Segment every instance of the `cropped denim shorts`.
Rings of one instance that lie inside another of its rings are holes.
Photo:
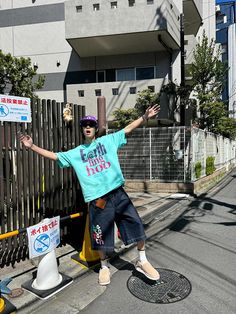
[[[132,203],[130,199],[124,190],[122,186],[101,197],[105,201],[105,205],[104,209],[99,208],[96,204],[96,200],[91,201],[89,206],[90,226],[90,233],[91,239],[92,249],[96,250],[107,251],[114,251],[114,221],[117,226],[121,236],[121,238],[125,245],[138,242],[146,239],[146,237],[141,219],[138,214],[136,209]]]

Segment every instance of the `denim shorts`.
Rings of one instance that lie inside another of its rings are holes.
[[[90,228],[90,233],[91,239],[92,249],[96,250],[107,251],[114,251],[114,221],[117,226],[121,236],[121,238],[125,245],[137,242],[146,239],[146,237],[141,219],[138,214],[136,209],[132,203],[126,192],[124,190],[122,186],[116,189],[101,197],[101,198],[105,200],[106,202],[104,209],[102,209],[96,206],[96,200],[91,201],[89,206]]]

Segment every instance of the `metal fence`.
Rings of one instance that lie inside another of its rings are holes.
[[[149,128],[137,129],[128,137],[128,144],[123,147],[120,151],[120,161],[123,172],[126,179],[150,180],[156,180],[160,182],[190,182],[196,180],[194,168],[196,162],[200,161],[202,165],[202,176],[205,176],[205,169],[206,159],[209,155],[215,157],[215,166],[217,170],[224,166],[228,167],[231,164],[235,164],[236,160],[235,141],[230,140],[202,130],[197,128],[179,127],[163,127],[161,128]]]
[[[212,156],[216,158],[214,163],[216,170],[226,167],[226,169],[236,164],[236,141],[208,132],[202,130],[197,128],[193,128],[192,131],[191,142],[192,140],[191,153],[192,157],[191,158],[191,171],[192,175],[191,177],[192,181],[196,180],[194,168],[196,162],[200,161],[202,166],[201,176],[206,176],[206,158]]]
[[[26,133],[32,136],[35,144],[46,149],[54,151],[64,151],[80,144],[82,140],[79,128],[79,121],[81,116],[84,115],[85,108],[77,105],[72,106],[74,119],[72,124],[64,122],[62,118],[63,112],[64,104],[48,100],[33,102],[31,106],[32,112],[32,123],[22,123],[4,122],[0,124],[0,233],[2,234],[13,230],[22,229],[39,222],[46,217],[51,217],[56,215],[65,216],[78,211],[82,210],[84,205],[77,179],[72,169],[64,169],[62,170],[51,161],[43,158],[21,146],[17,137],[18,132]],[[25,233],[20,234],[20,235],[0,241],[0,267],[19,261],[27,256],[27,238]],[[62,232],[66,238],[65,227]]]

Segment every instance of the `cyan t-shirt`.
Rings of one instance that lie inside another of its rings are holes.
[[[83,144],[66,152],[62,152],[56,153],[58,159],[57,161],[60,167],[73,167],[76,173],[80,183],[85,201],[86,202],[96,199],[113,190],[123,185],[125,181],[119,163],[117,151],[122,146],[127,143],[124,130],[120,130],[120,131],[98,138],[90,144]]]

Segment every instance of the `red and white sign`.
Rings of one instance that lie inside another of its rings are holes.
[[[56,216],[56,217],[44,219],[42,222],[36,225],[31,226],[27,228],[28,241],[29,253],[29,257],[32,258],[43,255],[50,252],[51,251],[57,247],[60,243],[60,216]]]
[[[6,95],[0,95],[0,121],[17,122],[30,122],[32,121],[31,116],[31,109],[30,105],[31,103],[30,98]]]

